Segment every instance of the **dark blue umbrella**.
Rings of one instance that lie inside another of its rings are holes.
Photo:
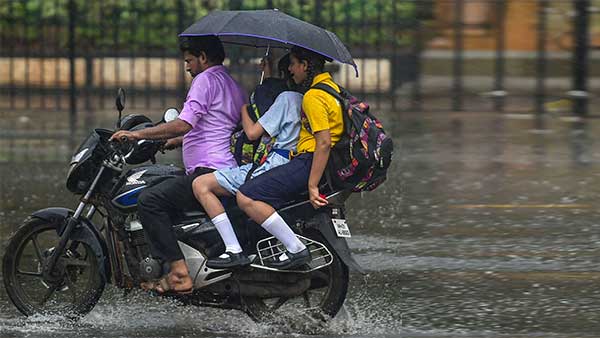
[[[219,37],[222,42],[255,47],[289,48],[293,45],[310,50],[322,55],[331,60],[335,60],[353,66],[358,78],[358,69],[347,48],[334,33],[286,14],[278,10],[256,10],[252,11],[214,11],[186,29],[180,36],[198,36],[215,35]]]

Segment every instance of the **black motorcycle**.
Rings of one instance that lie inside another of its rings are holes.
[[[109,141],[113,131],[95,128],[80,146],[72,158],[66,184],[68,191],[82,196],[76,210],[58,207],[47,208],[33,212],[10,238],[3,260],[3,272],[5,288],[12,302],[25,316],[40,313],[59,314],[77,318],[91,311],[101,296],[107,282],[127,290],[139,287],[141,282],[157,279],[167,272],[161,263],[151,257],[142,226],[137,217],[137,199],[143,189],[185,173],[182,169],[169,165],[155,164],[155,156],[162,142],[143,140],[124,144]],[[271,319],[277,312],[292,309],[323,320],[335,316],[345,301],[349,280],[349,269],[362,271],[352,257],[346,241],[350,234],[344,215],[344,203],[350,192],[330,190],[327,195],[330,205],[316,210],[309,204],[306,194],[277,211],[293,226],[297,235],[311,250],[312,262],[295,270],[280,270],[269,267],[269,262],[285,251],[285,247],[251,220],[232,203],[226,208],[243,248],[252,261],[251,267],[234,270],[217,270],[206,267],[207,259],[217,256],[224,251],[224,245],[209,217],[202,211],[182,212],[173,226],[194,283],[192,295],[173,296],[187,304],[242,310],[255,320]],[[118,129],[133,130],[152,126],[151,120],[142,115],[128,115],[121,118],[125,97],[121,89],[117,98],[119,114]],[[176,118],[178,110],[170,109],[165,112],[162,123]],[[139,165],[151,159],[152,164]],[[125,171],[127,165],[138,165]]]

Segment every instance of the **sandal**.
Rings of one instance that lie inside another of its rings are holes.
[[[193,286],[189,288],[183,289],[179,289],[175,286],[171,285],[168,280],[168,275],[159,280],[156,284],[155,288],[154,289],[155,291],[162,295],[168,294],[183,295],[187,295],[191,294],[193,290]],[[188,278],[190,278],[189,275]]]
[[[155,292],[161,295],[190,295],[193,291],[193,285],[189,288],[183,289],[179,289],[176,287],[169,284],[168,280],[169,276],[166,275],[159,279],[159,280],[144,282],[141,283],[140,286],[143,290],[151,292]]]

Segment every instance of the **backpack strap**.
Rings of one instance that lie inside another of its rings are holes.
[[[342,97],[341,94],[331,87],[323,83],[318,83],[310,88],[312,89],[316,89],[324,91],[332,96],[340,103],[342,110],[342,115],[345,126],[349,126],[350,121],[348,121],[347,115],[345,111],[347,107],[347,100]],[[332,192],[336,191],[336,187],[333,180],[331,176],[331,170],[326,170],[324,172],[327,184]],[[343,91],[342,87],[339,89]],[[347,129],[348,127],[344,128]]]
[[[353,122],[349,118],[346,112],[348,108],[349,102],[339,93],[334,89],[330,86],[323,83],[318,83],[311,87],[311,89],[318,89],[324,91],[334,97],[339,102],[342,109],[342,114],[344,125],[345,132],[349,132],[350,126]],[[339,85],[339,87],[342,92],[345,90]]]
[[[318,83],[311,87],[311,89],[317,89],[322,90],[326,92],[338,100],[342,106],[343,108],[345,105],[345,99],[333,88],[323,83]]]

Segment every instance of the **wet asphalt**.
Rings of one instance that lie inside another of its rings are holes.
[[[120,290],[108,288],[97,307],[79,323],[68,323],[58,318],[41,317],[25,318],[12,306],[4,291],[0,289],[0,337],[270,337],[274,336],[319,337],[600,337],[600,214],[596,206],[600,198],[600,119],[579,120],[557,116],[516,115],[495,113],[389,113],[381,116],[387,131],[394,139],[396,150],[386,183],[373,192],[354,195],[347,205],[347,215],[352,234],[349,242],[357,261],[368,271],[367,275],[353,274],[345,308],[331,324],[316,328],[301,322],[257,325],[240,312],[180,306],[164,299],[152,298],[137,292],[125,297]],[[0,162],[0,254],[4,254],[7,237],[31,211],[50,206],[75,207],[77,200],[63,188],[66,170],[66,152],[54,160],[30,158]]]

